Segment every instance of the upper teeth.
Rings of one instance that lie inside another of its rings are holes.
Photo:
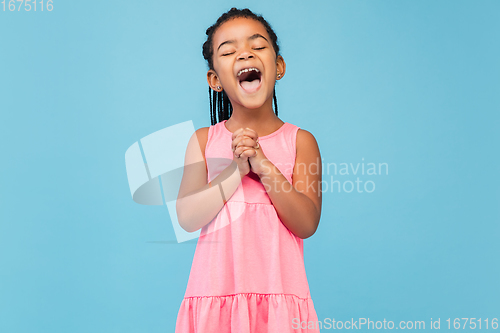
[[[243,73],[251,71],[255,71],[258,72],[260,71],[256,68],[246,68],[248,69],[243,69],[239,71],[237,75],[238,77]]]

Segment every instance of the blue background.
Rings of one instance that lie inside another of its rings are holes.
[[[280,118],[315,134],[325,163],[388,163],[388,175],[324,174],[324,181],[373,181],[377,188],[371,193],[327,191],[323,194],[323,213],[317,233],[305,241],[305,263],[312,296],[319,319],[351,320],[424,321],[428,330],[430,318],[441,318],[441,330],[446,330],[446,318],[499,318],[500,159],[498,155],[500,97],[500,1],[226,1],[145,1],[55,1],[53,12],[17,11],[0,11],[0,134],[2,139],[0,213],[0,332],[173,332],[177,313],[186,288],[196,241],[177,244],[166,206],[141,206],[131,200],[123,157],[128,146],[152,132],[192,119],[196,128],[210,125],[205,63],[201,53],[206,28],[233,5],[263,14],[276,31],[287,66],[286,76],[276,85]]]

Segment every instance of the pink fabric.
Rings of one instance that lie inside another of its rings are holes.
[[[304,328],[310,323],[318,320],[310,294],[303,260],[303,240],[289,231],[281,221],[259,177],[252,172],[243,178],[242,182],[215,218],[201,230],[195,253],[185,296],[181,304],[176,323],[176,333],[254,333],[319,332],[319,328],[311,329]],[[297,126],[285,122],[277,131],[259,138],[260,147],[269,160],[275,164],[288,181],[292,182],[293,167],[295,163]],[[209,128],[205,156],[207,160],[208,180],[212,180],[232,162],[231,133],[223,121]]]

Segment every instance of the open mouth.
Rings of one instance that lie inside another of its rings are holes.
[[[247,92],[248,93],[252,93],[258,90],[261,84],[261,78],[262,74],[261,73],[258,69],[254,68],[247,68],[242,70],[238,73],[238,77],[239,83],[243,90]]]

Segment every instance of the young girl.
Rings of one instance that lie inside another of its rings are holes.
[[[186,152],[185,167],[177,202],[178,223],[189,233],[202,229],[197,244],[186,292],[177,317],[176,333],[222,333],[226,332],[249,333],[319,332],[317,315],[310,294],[303,260],[303,240],[314,234],[319,223],[321,211],[321,160],[318,144],[312,134],[277,117],[276,80],[282,79],[285,73],[285,62],[279,51],[276,34],[264,19],[247,9],[239,10],[233,8],[218,19],[206,32],[208,37],[203,47],[203,54],[209,65],[207,76],[210,98],[212,126],[198,129],[191,139]]]

